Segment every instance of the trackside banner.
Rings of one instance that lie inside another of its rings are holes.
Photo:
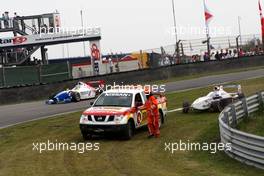
[[[52,44],[61,42],[74,41],[78,40],[82,41],[91,39],[96,38],[100,38],[101,36],[100,28],[92,28],[88,30],[81,30],[69,32],[52,33],[48,33],[32,35],[20,36],[8,38],[4,38],[0,39],[0,48],[8,47],[23,46],[27,45],[48,44]]]
[[[101,52],[100,41],[98,40],[94,40],[96,41],[90,41],[90,46],[91,58],[93,70],[94,75],[98,75],[100,73],[100,69],[99,67],[101,59]]]
[[[90,44],[90,50],[92,58],[92,59],[96,60],[100,60],[101,58],[101,52],[100,41],[98,40],[94,41],[91,41]]]

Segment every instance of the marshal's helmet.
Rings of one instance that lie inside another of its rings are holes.
[[[145,95],[146,94],[147,99],[149,99],[149,97],[153,96],[153,94],[150,88],[149,87],[145,87],[144,90]]]

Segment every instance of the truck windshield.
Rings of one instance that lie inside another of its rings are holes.
[[[103,93],[97,100],[94,105],[95,106],[109,106],[126,107],[131,107],[133,96],[133,94],[131,93]]]

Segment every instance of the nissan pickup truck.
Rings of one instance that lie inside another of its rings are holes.
[[[108,90],[104,92],[96,99],[94,103],[91,103],[91,107],[84,111],[80,119],[80,128],[82,135],[84,139],[91,139],[93,135],[96,135],[104,133],[114,133],[119,134],[128,140],[132,138],[136,129],[147,126],[147,112],[145,104],[147,99],[147,95],[143,89],[138,89],[118,90],[112,89],[114,90]],[[157,93],[153,93],[158,100],[159,118],[159,125],[164,124],[167,111],[167,100],[165,96],[161,94]]]

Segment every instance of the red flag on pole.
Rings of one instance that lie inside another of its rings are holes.
[[[264,44],[264,20],[262,12],[262,7],[260,1],[261,0],[259,0],[258,4],[259,3],[260,18],[261,20],[261,25],[262,37],[262,41]]]
[[[206,5],[205,0],[204,1],[204,12],[206,24],[208,24],[213,17],[212,13],[210,12]]]
[[[205,0],[204,1],[204,13],[205,19],[206,31],[207,41],[206,39],[207,47],[207,53],[209,60],[211,56],[211,51],[210,38],[209,23],[210,21],[213,17],[212,13],[209,11],[206,5]]]

